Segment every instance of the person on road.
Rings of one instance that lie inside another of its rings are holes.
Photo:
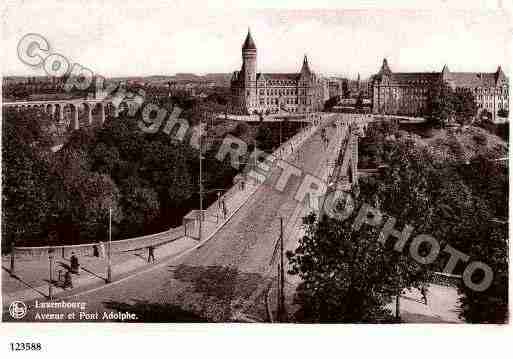
[[[220,192],[217,193],[218,197],[217,202],[218,207],[217,214],[217,221],[218,221],[220,216],[222,213],[222,204],[221,199]]]
[[[426,285],[424,284],[423,284],[420,289],[420,290],[422,297],[423,300],[425,305],[429,304],[427,302],[427,294],[428,290]]]
[[[100,241],[98,246],[99,250],[99,258],[103,259],[104,257],[105,259],[105,247],[103,242],[101,241]]]
[[[80,267],[78,259],[74,252],[71,253],[70,262],[70,268],[72,273],[79,275],[80,273]]]
[[[69,288],[73,289],[73,284],[72,280],[71,271],[67,270],[65,274],[64,279],[63,289]]]
[[[154,248],[155,247],[151,246],[149,247],[148,248],[148,263],[154,263],[155,261]]]
[[[227,211],[226,203],[225,200],[225,196],[223,196],[221,202],[223,215],[224,219],[226,219],[228,214]]]

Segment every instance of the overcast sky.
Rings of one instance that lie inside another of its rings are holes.
[[[49,41],[52,50],[105,76],[138,75],[168,75],[180,72],[206,73],[211,72],[231,72],[241,67],[241,46],[249,26],[258,49],[258,72],[298,72],[304,53],[308,55],[313,70],[327,75],[340,74],[355,78],[359,71],[364,78],[378,71],[383,58],[387,58],[392,71],[440,71],[445,63],[453,71],[494,71],[500,63],[508,74],[510,69],[511,39],[513,32],[509,15],[494,8],[462,11],[450,10],[445,7],[446,1],[430,1],[437,10],[420,11],[412,9],[364,10],[289,10],[240,9],[240,2],[217,3],[206,8],[201,2],[183,1],[138,1],[56,0],[34,1],[9,1],[4,8],[2,30],[2,74],[7,75],[37,75],[42,73],[21,63],[16,56],[16,47],[19,40],[25,33],[39,33]],[[341,8],[355,8],[353,3],[340,3]],[[322,5],[322,1],[309,1],[312,7]],[[305,8],[305,1],[300,1],[298,7]],[[288,8],[294,5],[289,1]],[[327,8],[334,6],[332,1]]]

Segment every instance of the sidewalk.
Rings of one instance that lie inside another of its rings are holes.
[[[15,277],[11,277],[9,272],[10,258],[7,256],[2,258],[2,294],[3,306],[9,305],[14,300],[27,301],[48,296],[50,283],[49,276],[49,260],[37,260],[17,259],[15,266]],[[94,285],[102,285],[106,283],[107,274],[107,260],[90,256],[79,256],[81,270],[80,275],[72,274],[74,289]],[[147,257],[147,250],[140,250],[136,251],[114,254],[111,259],[112,267],[112,280],[114,281],[120,278],[125,274],[137,269],[148,266]],[[176,255],[197,244],[197,241],[184,237],[175,241],[154,249],[157,261]],[[53,279],[58,282],[60,270],[62,277],[69,266],[69,259],[56,256],[54,263]],[[69,289],[64,289],[56,282],[52,287],[54,297],[72,291]]]
[[[334,168],[330,166],[330,165],[335,163],[339,156],[341,155],[343,140],[347,134],[347,129],[341,126],[337,126],[337,131],[330,141],[325,161],[319,164],[316,173],[320,173],[319,178],[326,184]],[[304,206],[300,205],[296,209],[293,215],[293,219],[287,224],[284,235],[284,251],[293,251],[297,248],[299,239],[305,235],[305,228],[302,224],[302,219],[307,215],[310,210]],[[287,293],[286,298],[290,306],[292,302],[296,287],[301,281],[299,276],[289,274],[286,270],[285,275],[287,285],[286,288]]]
[[[434,284],[429,284],[427,295],[428,303],[427,305],[423,302],[421,293],[416,289],[404,291],[400,298],[400,305],[399,309],[402,322],[407,323],[464,323],[464,321],[458,317],[459,312],[458,303],[459,296],[457,292],[457,288]],[[394,301],[386,306],[395,316],[395,298]]]
[[[48,258],[16,258],[15,267],[15,277],[10,276],[10,256],[3,256],[2,261],[2,287],[3,305],[8,305],[14,300],[21,300],[26,301],[42,297],[48,296],[50,280],[49,269],[50,264]],[[205,220],[202,227],[202,240],[206,239],[222,226],[237,209],[245,203],[258,186],[254,184],[247,184],[244,191],[234,191],[230,197],[226,197],[226,205],[229,213],[225,221],[221,216],[216,224],[217,202],[211,205],[205,212]],[[102,285],[106,283],[107,274],[107,260],[91,256],[79,256],[81,271],[80,275],[72,275],[74,288],[96,285]],[[113,281],[134,270],[148,266],[148,249],[113,254],[111,259],[112,267],[112,277]],[[156,247],[155,254],[157,261],[177,255],[194,246],[198,245],[198,225],[193,225],[187,230],[190,236]],[[59,280],[59,270],[62,277],[69,266],[69,258],[63,258],[56,254],[54,263],[53,280]],[[53,295],[57,296],[66,291],[57,284],[53,286]]]
[[[272,261],[265,276],[266,280],[252,296],[239,312],[256,316],[256,313],[251,312],[252,308],[251,305],[259,298],[264,298],[269,316],[274,317],[274,312],[273,308],[277,308],[276,275],[276,267],[279,262],[279,256],[273,254]],[[297,248],[299,239],[303,237],[305,233],[305,229],[302,220],[313,209],[302,203],[295,202],[293,211],[287,221],[285,221],[283,234],[284,242],[284,252],[293,251]],[[313,173],[317,175],[319,179],[326,183],[327,178],[331,171],[329,164],[339,157],[343,141],[341,140],[344,135],[346,129],[337,126],[337,130],[329,133],[330,139],[328,147],[322,150],[323,154],[322,159],[318,161]],[[287,307],[290,308],[294,307],[293,301],[297,285],[301,281],[298,276],[289,274],[285,269],[285,298]],[[299,165],[302,160],[302,150],[297,152],[297,156],[290,156],[287,158],[291,164]],[[273,244],[277,249],[277,241]]]
[[[28,258],[16,258],[15,265],[15,276],[10,276],[10,256],[2,256],[2,305],[7,306],[14,300],[27,301],[48,296],[50,284],[50,262],[48,257]],[[54,263],[53,278],[54,282],[52,286],[53,296],[57,297],[78,292],[82,288],[105,285],[107,276],[107,263],[105,258],[100,258],[88,255],[79,256],[81,271],[80,275],[72,275],[74,289],[62,289],[59,282],[59,271],[62,278],[69,267],[69,258],[63,258],[56,253]],[[243,190],[236,184],[224,194],[228,214],[225,219],[220,212],[217,201],[204,211],[205,220],[202,226],[202,242],[206,241],[234,215],[258,189],[261,184],[254,181],[247,181]],[[112,267],[112,282],[120,279],[127,274],[152,265],[147,262],[148,254],[147,248],[128,252],[114,253],[111,259]],[[173,257],[199,244],[199,225],[195,224],[187,229],[188,236],[154,248],[157,262]],[[298,149],[305,140],[316,131],[318,127],[313,127],[297,134],[283,145],[280,154],[285,157],[291,154],[291,149]],[[165,233],[161,234],[165,237]]]

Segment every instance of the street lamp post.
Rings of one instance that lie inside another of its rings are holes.
[[[54,264],[54,259],[53,248],[51,247],[49,247],[49,293],[48,291],[49,295],[48,294],[49,299],[53,299],[53,274],[54,268],[53,270]]]
[[[15,276],[15,244],[14,239],[11,243],[11,249],[10,268],[10,276],[13,277]]]
[[[113,208],[109,207],[109,233],[108,252],[108,256],[107,275],[107,283],[110,283],[112,280],[111,255],[112,249],[111,243],[112,237],[111,232],[112,234],[112,209]]]
[[[281,321],[284,321],[285,317],[284,288],[284,284],[285,276],[284,269],[283,246],[283,219],[284,218],[280,217],[280,279],[281,277],[280,284],[280,306],[279,304],[280,312],[280,317],[279,317]]]
[[[10,268],[10,275],[11,277],[15,277],[15,252],[16,242],[16,238],[13,238],[12,242],[11,240],[11,249]],[[17,236],[19,236],[19,230],[17,230]]]
[[[202,232],[203,212],[203,195],[202,172],[202,161],[203,157],[202,134],[202,123],[200,119],[199,134],[199,205],[200,209],[199,222],[199,241],[201,241],[202,237]]]
[[[220,191],[217,191],[217,209],[218,207],[216,214],[217,212],[216,221],[216,225],[219,221],[219,217],[221,208],[220,197]]]

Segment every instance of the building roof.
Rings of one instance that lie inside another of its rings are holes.
[[[508,80],[500,66],[498,68],[496,72],[489,73],[469,72],[451,72],[445,64],[441,72],[392,72],[389,67],[386,59],[384,59],[380,71],[375,75],[371,77],[371,81],[387,81],[391,84],[402,85],[411,85],[428,84],[443,80],[453,87],[471,88],[480,87],[492,87],[500,85],[507,84]]]
[[[256,46],[253,39],[252,38],[251,33],[249,28],[248,31],[246,38],[242,47],[243,50],[249,50],[247,49],[256,50]]]
[[[308,60],[306,54],[304,56],[303,65],[302,63],[301,73],[305,75],[310,75],[311,73],[311,71],[309,67]]]
[[[496,73],[485,73],[463,72],[449,72],[444,79],[446,81],[451,85],[455,87],[491,87],[495,86],[496,82]]]
[[[402,73],[392,73],[391,78],[392,82],[403,84],[412,84],[422,82],[435,82],[440,80],[440,73],[436,72],[404,72]]]
[[[298,73],[258,73],[257,76],[257,81],[262,76],[266,78],[264,79],[271,80],[296,80],[300,77]]]

